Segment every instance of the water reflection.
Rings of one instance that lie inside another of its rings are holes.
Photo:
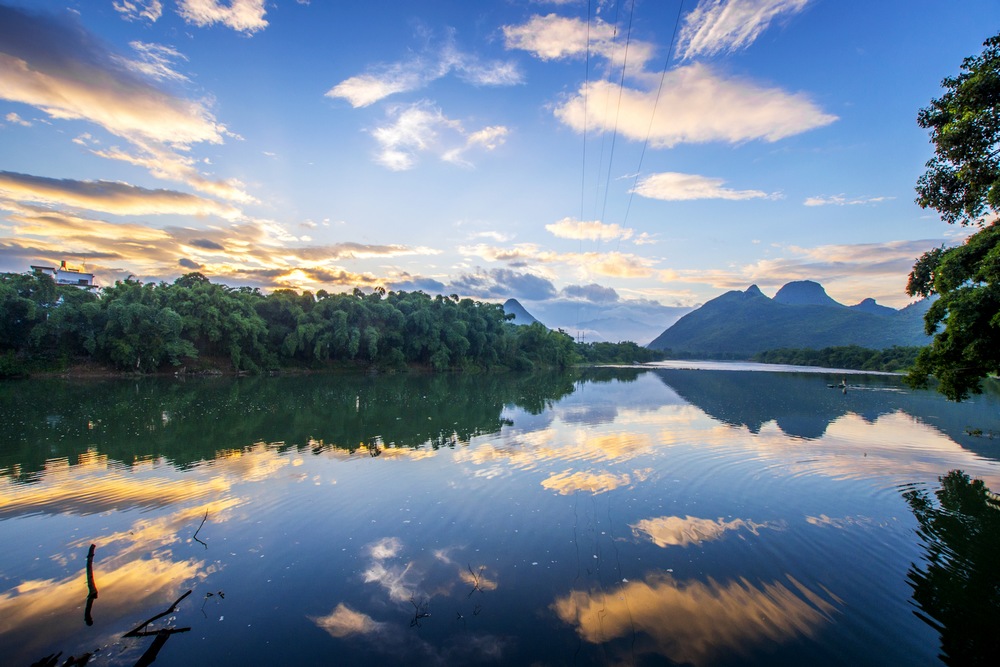
[[[630,526],[637,537],[644,535],[659,547],[681,546],[685,547],[719,539],[728,531],[736,531],[745,529],[757,536],[759,529],[776,527],[770,524],[738,519],[727,521],[721,518],[714,520],[689,517],[667,516],[641,520],[637,523]]]
[[[832,620],[836,606],[808,589],[789,575],[786,582],[777,581],[755,584],[745,579],[723,583],[713,581],[679,581],[667,572],[653,572],[642,581],[629,582],[614,590],[573,591],[555,601],[551,607],[560,620],[574,627],[581,638],[592,644],[611,644],[606,648],[621,661],[628,657],[629,644],[620,640],[632,640],[631,649],[638,654],[654,654],[679,664],[708,665],[720,660],[749,656],[768,643],[780,643],[799,637],[811,637],[823,624]]]
[[[904,390],[898,377],[878,376],[851,376],[847,393],[827,387],[827,378],[819,374],[763,373],[658,369],[655,374],[682,397],[719,421],[757,433],[769,422],[775,422],[784,434],[805,439],[820,439],[832,423],[850,413],[871,424],[883,416],[901,412],[935,427],[955,442],[983,456],[1000,459],[1000,453],[990,439],[982,437],[995,423],[995,419],[984,403],[996,397],[989,395],[950,406],[942,411],[940,397],[933,393]]]
[[[920,526],[919,531],[924,551],[921,563],[912,565],[908,574],[908,581],[913,590],[913,599],[920,610],[917,615],[941,634],[941,659],[949,665],[993,665],[1000,652],[1000,500],[989,492],[982,480],[973,480],[961,470],[954,470],[939,479],[940,485],[932,499],[926,491],[914,489],[903,494]]]

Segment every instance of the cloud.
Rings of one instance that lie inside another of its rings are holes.
[[[161,0],[115,0],[111,3],[115,10],[121,14],[123,19],[130,21],[137,21],[144,20],[152,23],[157,21],[162,15],[162,4]]]
[[[654,275],[653,267],[655,260],[629,253],[607,252],[558,253],[541,249],[538,245],[525,243],[503,248],[481,244],[459,247],[459,252],[465,255],[476,256],[489,261],[504,262],[513,267],[556,265],[563,265],[577,268],[582,277],[592,274],[623,278],[647,278]]]
[[[459,121],[447,118],[439,108],[426,101],[414,104],[397,106],[389,110],[390,123],[376,128],[371,132],[381,148],[375,160],[392,171],[403,171],[413,168],[420,153],[434,153],[442,160],[471,167],[463,158],[466,152],[477,147],[492,150],[502,144],[507,133],[507,128],[493,125],[471,133],[466,132]]]
[[[864,205],[881,203],[887,201],[894,200],[896,197],[888,196],[849,198],[842,194],[838,195],[809,197],[804,201],[804,205],[812,207],[830,205],[840,206],[851,205]]]
[[[606,59],[612,68],[621,67],[625,58],[624,40],[616,37],[616,27],[597,18],[589,23],[585,20],[549,14],[545,16],[534,15],[526,23],[519,25],[504,25],[503,30],[506,48],[524,50],[544,61],[582,58],[588,54]],[[631,72],[637,74],[642,72],[654,53],[654,48],[651,44],[633,38],[628,45],[628,67]]]
[[[0,171],[0,197],[20,202],[30,202],[66,206],[117,215],[173,214],[202,216],[212,215],[227,219],[237,219],[243,214],[235,207],[194,195],[165,189],[151,190],[119,182],[99,181],[83,181],[68,179],[56,179],[4,171]]]
[[[779,17],[797,14],[804,9],[811,0],[701,0],[696,8],[687,14],[678,39],[678,52],[684,61],[701,55],[711,56],[722,52],[731,53],[748,47]]]
[[[196,160],[187,153],[196,143],[221,144],[228,132],[203,102],[179,98],[158,88],[155,77],[176,79],[180,76],[169,65],[170,58],[182,57],[169,47],[144,44],[136,47],[142,55],[139,61],[130,61],[113,52],[72,18],[57,18],[0,6],[0,98],[33,106],[57,120],[84,120],[99,126],[111,134],[132,144],[136,151],[130,152],[115,147],[91,151],[96,155],[145,167],[156,177],[183,182],[200,191],[242,202],[254,201],[237,180],[217,181],[200,174],[194,166]],[[97,143],[91,136],[90,145]]]
[[[224,4],[219,0],[178,0],[178,13],[186,22],[202,27],[220,23],[236,31],[251,34],[268,26],[268,22],[264,17],[266,13],[265,0],[228,0],[228,4]]]
[[[122,63],[125,67],[148,77],[159,80],[188,81],[188,77],[173,69],[174,62],[180,60],[188,60],[185,56],[174,48],[169,46],[132,40],[129,45],[137,52],[138,60],[130,60],[122,58],[118,62]]]
[[[614,288],[606,287],[594,283],[587,285],[570,285],[563,288],[562,295],[568,298],[582,300],[594,303],[607,304],[618,302],[620,297]]]
[[[656,90],[639,90],[604,81],[592,81],[582,86],[577,93],[557,106],[554,113],[560,121],[577,131],[614,131],[631,140],[644,141],[648,137],[651,147],[669,148],[682,143],[703,143],[719,141],[733,143],[755,140],[772,142],[832,123],[837,117],[823,112],[804,95],[788,93],[778,88],[767,88],[746,80],[722,75],[706,65],[696,63],[666,72],[658,103]],[[620,107],[594,108],[586,99],[618,99],[620,94]]]
[[[15,112],[11,112],[5,115],[5,119],[7,122],[25,127],[31,127],[32,123],[28,121],[23,119]]]
[[[21,264],[42,260],[56,262],[67,255],[88,261],[88,271],[95,273],[101,284],[132,274],[143,280],[171,280],[180,274],[178,267],[191,268],[195,265],[212,267],[207,273],[214,280],[230,284],[274,288],[311,289],[381,285],[392,279],[350,270],[344,263],[369,259],[432,255],[439,251],[430,248],[395,245],[373,245],[347,242],[327,245],[311,245],[290,233],[282,225],[266,220],[244,220],[201,228],[175,227],[156,228],[132,222],[115,223],[72,213],[0,198],[0,209],[9,211],[4,229],[9,235],[0,237],[0,256]],[[140,189],[136,206],[145,205]],[[135,191],[127,190],[125,194],[136,195]]]
[[[682,201],[704,199],[746,200],[749,199],[774,198],[775,196],[759,190],[736,190],[724,187],[724,179],[674,172],[664,172],[650,175],[644,178],[636,185],[634,192],[644,197],[668,201]]]
[[[667,271],[660,274],[663,282],[702,283],[722,290],[745,289],[751,284],[756,284],[766,292],[773,292],[788,282],[796,280],[812,280],[820,282],[835,299],[846,304],[858,303],[865,298],[871,297],[884,304],[900,308],[911,301],[905,294],[905,283],[916,258],[933,248],[941,245],[944,239],[920,239],[861,244],[833,244],[810,247],[803,247],[791,245],[776,247],[781,256],[762,259],[752,263],[726,270]]]
[[[596,241],[608,241],[618,239],[629,239],[633,233],[633,229],[621,227],[617,224],[608,224],[597,221],[579,221],[568,217],[545,226],[547,231],[560,238]]]
[[[499,299],[514,298],[534,300],[542,300],[554,297],[557,293],[552,281],[534,274],[517,272],[507,269],[494,269],[473,274],[464,274],[453,280],[449,285],[448,290],[481,299]]]
[[[225,129],[202,104],[174,97],[158,89],[120,64],[113,54],[78,25],[50,17],[25,13],[9,7],[0,7],[0,95],[5,99],[35,106],[56,119],[84,119],[99,125],[117,136],[184,146],[200,142],[221,143]]]
[[[421,89],[434,81],[453,73],[464,81],[476,86],[507,86],[521,83],[523,78],[515,63],[507,61],[480,61],[476,55],[461,51],[455,44],[454,32],[450,30],[444,38],[444,45],[434,53],[426,52],[396,63],[376,67],[367,73],[350,77],[339,83],[326,92],[325,96],[334,99],[345,99],[355,108],[366,107],[391,95]]]

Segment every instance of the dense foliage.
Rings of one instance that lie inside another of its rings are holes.
[[[752,361],[763,363],[782,364],[889,372],[898,372],[910,368],[915,362],[921,348],[895,346],[889,349],[875,350],[857,346],[826,347],[820,350],[784,348],[762,352],[753,356]]]
[[[916,261],[906,291],[911,295],[940,295],[925,317],[926,332],[935,334],[932,344],[921,352],[908,380],[916,386],[926,386],[929,375],[938,377],[940,391],[953,400],[961,400],[971,393],[980,393],[980,379],[1000,371],[1000,228],[996,219],[1000,209],[1000,34],[985,41],[982,54],[964,59],[959,76],[943,79],[944,94],[919,112],[918,125],[930,130],[935,153],[917,184],[918,205],[937,210],[946,222],[981,226],[981,230],[969,237],[963,246],[931,250]]]
[[[411,292],[375,291],[331,294],[280,290],[267,294],[251,288],[233,288],[214,283],[199,273],[187,274],[170,283],[118,282],[95,293],[70,286],[57,286],[48,275],[26,274],[0,274],[0,377],[26,374],[31,370],[63,368],[76,361],[89,360],[121,370],[149,372],[180,365],[192,370],[223,365],[232,370],[253,372],[286,367],[317,368],[344,365],[398,369],[412,364],[432,369],[566,367],[585,359],[596,362],[649,360],[651,353],[631,343],[578,345],[568,335],[537,323],[527,326],[512,325],[499,304]]]

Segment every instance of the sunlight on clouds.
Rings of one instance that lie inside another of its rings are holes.
[[[627,240],[632,236],[633,230],[629,228],[624,228],[615,223],[607,224],[597,221],[579,221],[568,217],[544,227],[555,236],[561,238],[597,241],[609,241],[618,239]]]
[[[139,60],[130,60],[123,58],[116,60],[127,68],[154,79],[177,81],[188,81],[188,77],[176,71],[173,67],[174,62],[178,60],[187,60],[187,58],[173,47],[159,44],[133,41],[129,45],[136,51]]]
[[[678,39],[678,52],[684,60],[701,55],[711,56],[723,52],[734,52],[748,47],[779,17],[797,14],[803,10],[810,0],[701,0],[696,8],[687,14]]]
[[[651,640],[634,644],[641,652],[658,654],[673,663],[699,666],[713,664],[726,656],[748,654],[752,646],[764,642],[784,642],[800,637],[812,637],[837,609],[788,575],[791,588],[779,581],[755,585],[745,579],[723,584],[713,580],[682,582],[665,573],[651,573],[645,580],[629,582],[616,591],[574,591],[556,600],[550,607],[563,622],[573,627],[582,639],[593,644],[600,644],[641,634]]]
[[[724,179],[674,172],[653,173],[640,181],[633,191],[640,196],[667,201],[681,201],[705,199],[742,200],[765,198],[774,198],[774,196],[760,190],[736,190],[724,187]]]
[[[68,179],[56,179],[4,171],[0,171],[0,197],[7,198],[17,201],[60,205],[119,215],[175,214],[200,216],[213,215],[232,220],[241,216],[241,212],[232,206],[186,193],[163,189],[151,190],[119,182],[99,181],[83,181]]]
[[[681,143],[703,143],[717,141],[735,143],[751,140],[775,141],[833,123],[838,117],[823,112],[804,95],[787,93],[777,88],[765,88],[747,80],[725,77],[704,64],[694,64],[668,71],[657,103],[657,90],[642,91],[603,81],[592,81],[555,109],[555,115],[562,122],[577,131],[614,131],[631,140],[644,141],[648,137],[651,147],[669,148]],[[621,108],[595,109],[586,103],[586,99],[618,98],[620,92]]]
[[[488,261],[497,261],[515,264],[559,264],[579,268],[585,273],[624,278],[642,278],[654,275],[652,267],[655,260],[628,253],[612,252],[558,253],[541,249],[537,244],[517,244],[510,248],[499,248],[482,244],[471,246],[463,246],[458,249],[461,254],[476,256]]]
[[[177,10],[179,15],[189,23],[202,27],[208,26],[216,23],[221,23],[237,31],[251,34],[268,26],[268,22],[264,17],[266,13],[265,0],[177,0],[178,6]]]
[[[397,67],[378,76],[370,74],[361,75],[348,78],[335,86],[325,93],[325,97],[346,99],[355,108],[366,107],[392,94],[414,89],[420,85],[419,77],[416,73],[403,71],[401,67]]]
[[[524,49],[543,61],[570,58],[583,58],[589,52],[591,56],[599,56],[608,60],[613,68],[622,66],[626,51],[616,37],[615,27],[596,17],[588,26],[587,21],[550,14],[545,16],[534,15],[524,25],[503,25],[506,49]],[[634,75],[641,73],[656,49],[650,44],[637,39],[631,39],[628,48],[628,67]]]
[[[29,127],[33,126],[31,122],[23,119],[15,112],[11,112],[5,115],[5,119],[7,122],[25,127]]]
[[[329,615],[322,617],[310,618],[316,625],[334,637],[341,638],[362,634],[370,634],[383,631],[387,626],[383,623],[377,622],[371,617],[363,613],[351,609],[341,602]]]

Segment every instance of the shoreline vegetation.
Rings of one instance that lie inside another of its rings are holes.
[[[36,273],[0,273],[0,378],[35,377],[119,377],[125,375],[211,375],[232,374],[400,371],[488,371],[649,362],[691,356],[654,350],[629,342],[578,342],[561,330],[551,330],[538,323],[515,326],[499,304],[420,292],[388,291],[377,287],[371,292],[337,293],[279,290],[266,294],[252,287],[233,288],[212,282],[200,273],[189,273],[170,283],[119,282],[96,293],[55,283],[51,277]],[[753,354],[700,354],[700,358],[905,373],[916,362],[919,347],[894,347],[882,351],[847,345],[816,350],[783,348]]]
[[[569,334],[540,325],[515,326],[499,304],[421,292],[387,291],[379,286],[368,293],[356,288],[350,293],[304,292],[282,289],[267,294],[250,287],[234,288],[212,282],[201,273],[189,273],[170,283],[144,283],[134,280],[120,281],[97,292],[56,284],[51,277],[37,273],[4,273],[0,275],[0,378],[39,376],[115,376],[135,374],[191,375],[421,370],[441,371],[529,370],[536,368],[564,368],[578,364],[629,363],[662,360],[663,354],[632,343],[576,343]]]

